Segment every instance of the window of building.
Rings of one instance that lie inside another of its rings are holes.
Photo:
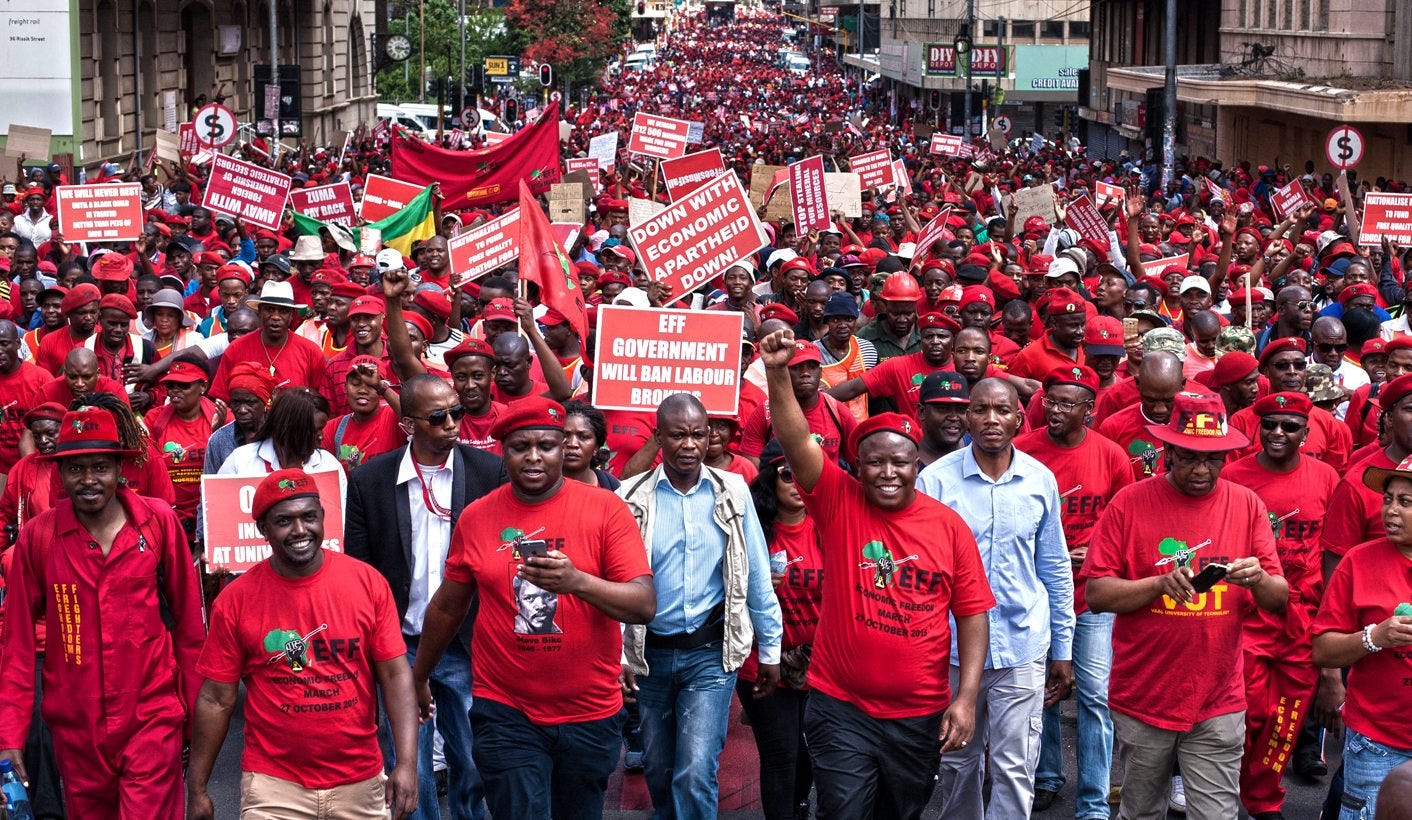
[[[346,68],[346,86],[347,94],[350,98],[360,96],[363,92],[363,77],[365,69],[363,63],[365,59],[364,42],[364,35],[360,17],[354,15],[350,23],[348,42],[348,58]]]
[[[1064,35],[1064,20],[1046,20],[1041,22],[1040,37],[1046,39],[1062,39]]]
[[[1313,0],[1316,9],[1313,29],[1319,31],[1327,31],[1329,27],[1329,0]]]
[[[1000,36],[1001,28],[1000,20],[982,20],[982,37],[987,38],[997,38]]]
[[[325,3],[323,10],[324,91],[326,96],[333,96],[335,92],[334,73],[334,35],[332,7]]]
[[[97,139],[117,138],[120,134],[118,99],[121,94],[121,81],[119,75],[119,54],[117,17],[115,5],[111,0],[106,0],[98,5],[96,12],[100,24],[96,27],[101,35],[96,39],[94,56],[99,82],[94,91],[98,110],[98,120]]]
[[[1011,24],[1011,39],[1017,42],[1033,41],[1035,39],[1036,25],[1034,21],[1013,21]]]
[[[1070,39],[1078,40],[1091,38],[1091,25],[1089,21],[1070,21],[1068,24],[1068,32]]]
[[[164,111],[162,103],[162,92],[159,86],[157,67],[158,56],[156,31],[158,27],[154,2],[144,2],[139,7],[139,37],[141,53],[139,64],[141,66],[146,127],[161,127],[164,123]]]
[[[1278,23],[1278,0],[1267,0],[1266,4],[1265,27],[1273,29],[1277,27]]]
[[[1250,26],[1248,0],[1238,0],[1236,18],[1237,24],[1241,26]]]

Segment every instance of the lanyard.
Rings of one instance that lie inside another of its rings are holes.
[[[422,468],[413,459],[413,464],[418,476],[424,504],[427,510],[437,518],[448,521],[451,519],[451,510],[447,507],[441,505],[435,498],[430,486],[430,481],[427,475],[423,473]]]

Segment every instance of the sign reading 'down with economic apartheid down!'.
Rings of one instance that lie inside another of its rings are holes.
[[[290,193],[290,206],[295,211],[321,221],[352,227],[356,221],[356,214],[350,186],[346,180],[337,183],[310,188],[292,189]]]
[[[686,152],[691,124],[686,121],[637,112],[634,116],[633,124],[629,139],[628,148],[629,153],[662,159],[673,159],[683,156]]]
[[[205,562],[210,570],[224,569],[234,573],[245,572],[270,556],[271,548],[250,517],[255,491],[266,475],[201,475],[202,507],[206,548]],[[324,512],[322,548],[343,553],[343,519],[344,499],[337,472],[324,471],[309,474],[317,488]]]
[[[141,236],[145,220],[141,200],[141,186],[138,182],[94,185],[67,185],[56,188],[57,225],[61,226],[64,240],[70,242],[132,241]]]
[[[672,284],[672,302],[681,299],[702,284],[718,276],[731,266],[757,252],[768,243],[754,211],[734,172],[726,171],[706,185],[692,192],[640,224],[632,225],[628,232],[644,270],[652,280]]]
[[[519,208],[464,231],[448,241],[448,253],[452,274],[451,285],[458,288],[475,279],[488,273],[517,258],[519,254]]]
[[[217,153],[213,158],[211,172],[202,203],[207,209],[237,217],[258,227],[276,231],[280,230],[283,213],[291,185],[291,177]]]
[[[403,208],[423,190],[423,186],[369,173],[364,188],[360,216],[366,222],[376,222],[395,213]]]
[[[738,412],[743,316],[740,312],[690,311],[603,305],[598,310],[592,391],[596,408],[622,410],[655,410],[665,398],[675,393],[689,393],[701,400],[708,413],[734,415]]]

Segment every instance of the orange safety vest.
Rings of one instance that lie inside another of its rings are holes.
[[[860,377],[866,372],[860,346],[856,337],[850,337],[850,346],[848,354],[841,360],[833,364],[821,366],[821,382],[825,388],[831,388],[854,378]],[[867,393],[864,393],[845,403],[856,420],[863,421],[869,417]]]

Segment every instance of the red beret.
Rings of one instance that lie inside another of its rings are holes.
[[[852,460],[856,460],[858,449],[862,441],[871,435],[882,432],[893,432],[901,435],[918,444],[920,432],[917,423],[907,416],[893,412],[872,415],[855,427],[847,443],[847,455]]]
[[[1085,366],[1075,365],[1056,368],[1045,377],[1043,384],[1045,390],[1057,385],[1075,385],[1089,390],[1096,396],[1099,389],[1099,378],[1097,373],[1091,368]]]
[[[633,281],[631,276],[625,272],[621,271],[606,271],[598,276],[597,283],[600,288],[610,284],[616,283],[628,287],[633,286]]]
[[[61,303],[61,309],[65,314],[79,309],[93,302],[100,302],[102,294],[96,285],[89,283],[80,283],[71,289],[64,297]]]
[[[1401,399],[1412,392],[1412,374],[1405,374],[1387,383],[1378,398],[1380,407],[1384,412],[1388,411]]]
[[[995,298],[993,294],[988,288],[978,285],[971,285],[963,288],[962,295],[959,304],[963,310],[971,304],[984,303],[993,309],[995,305]]]
[[[451,311],[451,302],[445,294],[429,290],[424,290],[417,293],[413,301],[415,305],[444,321],[450,317]]]
[[[442,358],[448,368],[453,367],[456,361],[467,356],[479,356],[493,360],[494,356],[491,346],[481,339],[467,338],[464,341],[445,353]]]
[[[1252,355],[1242,351],[1235,350],[1223,354],[1217,361],[1215,365],[1207,374],[1206,384],[1213,389],[1228,385],[1245,379],[1258,369],[1260,362]]]
[[[561,404],[544,396],[532,395],[511,403],[490,430],[491,437],[502,442],[509,434],[522,429],[537,429],[564,430],[565,412]]]
[[[132,302],[124,295],[120,294],[107,294],[101,297],[99,305],[100,310],[107,309],[111,309],[120,311],[130,319],[137,319],[137,313],[136,309]]]
[[[430,341],[433,335],[433,328],[429,320],[425,317],[417,313],[411,312],[404,312],[403,317],[405,322],[414,326],[419,330],[423,337],[424,341]]]
[[[331,286],[332,295],[353,299],[357,299],[367,293],[365,286],[349,281],[345,280],[343,281],[334,282]]]
[[[997,270],[992,270],[987,279],[987,284],[996,295],[998,300],[1009,301],[1019,298],[1021,294],[1018,286],[1012,278]]]
[[[799,318],[797,314],[782,303],[774,302],[766,305],[761,309],[760,316],[761,320],[774,319],[780,319],[792,325],[799,323]]]
[[[1378,294],[1377,288],[1370,284],[1364,283],[1360,283],[1346,287],[1339,293],[1338,300],[1341,305],[1345,305],[1355,297],[1366,296],[1376,299]]]
[[[939,328],[945,329],[954,334],[960,332],[961,326],[955,319],[943,313],[937,312],[931,312],[918,317],[918,329]]]
[[[1297,351],[1303,354],[1307,354],[1307,347],[1304,339],[1297,336],[1290,336],[1269,341],[1259,356],[1259,364],[1262,368],[1270,358],[1279,353],[1290,351]]]
[[[250,271],[246,266],[235,263],[226,263],[219,268],[216,272],[217,281],[232,279],[239,280],[248,287],[254,281]]]
[[[1058,288],[1048,291],[1047,313],[1051,316],[1055,316],[1063,314],[1084,313],[1084,298],[1070,288]]]
[[[1393,339],[1386,341],[1385,352],[1389,353],[1400,350],[1412,350],[1412,336],[1406,335],[1399,335]]]
[[[58,422],[62,421],[67,411],[64,406],[56,402],[46,402],[33,408],[24,415],[23,424],[27,427],[37,420],[50,420]]]
[[[817,346],[811,342],[803,341],[796,341],[794,344],[794,352],[789,362],[789,366],[792,366],[812,362],[822,364],[822,356]]]
[[[1261,417],[1274,414],[1292,414],[1306,417],[1310,415],[1313,405],[1308,396],[1299,392],[1287,391],[1272,394],[1262,397],[1253,404],[1252,411],[1255,415]]]
[[[264,477],[257,487],[251,507],[252,520],[258,521],[275,505],[293,499],[319,496],[317,484],[304,470],[296,468],[275,471]]]

